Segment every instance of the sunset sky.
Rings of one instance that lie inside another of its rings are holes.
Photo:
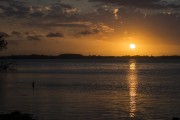
[[[110,55],[114,56],[129,55],[180,55],[180,0],[0,0],[0,31],[4,34],[5,38],[8,42],[8,49],[0,52],[1,55],[24,54],[33,54],[56,55],[67,53],[77,53],[85,55]],[[132,43],[136,44],[136,48],[131,50],[128,46]]]

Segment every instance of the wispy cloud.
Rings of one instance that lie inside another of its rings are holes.
[[[77,33],[80,35],[89,35],[96,34],[100,32],[98,29],[93,29],[91,30],[84,30],[80,32]]]
[[[88,0],[91,2],[97,2],[108,3],[116,5],[130,7],[134,7],[148,9],[159,9],[172,8],[176,9],[177,7],[179,10],[180,6],[180,3],[178,2],[171,3],[171,2],[160,0]]]
[[[36,35],[32,36],[27,36],[27,40],[32,41],[41,41],[42,40],[42,36],[40,35]]]
[[[63,37],[65,36],[61,33],[55,32],[56,33],[51,32],[47,34],[46,37],[51,37],[49,38],[58,37]]]
[[[118,13],[119,11],[116,7],[116,9],[114,9],[113,14],[114,12],[114,17],[117,21],[118,17]]]

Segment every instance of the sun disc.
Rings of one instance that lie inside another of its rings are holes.
[[[135,49],[136,47],[137,46],[133,43],[131,43],[129,47],[131,48],[129,49]]]

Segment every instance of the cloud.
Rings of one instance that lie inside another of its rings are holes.
[[[69,5],[64,4],[60,3],[54,2],[54,4],[41,5],[42,4],[36,5],[34,5],[33,2],[22,2],[15,0],[1,0],[0,3],[0,8],[1,12],[2,12],[0,16],[3,17],[20,18],[53,18],[53,19],[61,17],[70,17],[79,13],[80,11],[80,10]]]
[[[90,30],[85,30],[78,33],[80,35],[87,35],[96,34],[100,32],[98,29],[94,29]]]
[[[18,37],[22,37],[20,32],[16,31],[12,31],[11,35],[14,36]]]
[[[118,17],[118,14],[119,10],[118,9],[114,9],[113,14],[114,12],[114,17],[117,21]]]
[[[77,5],[80,8],[72,7],[75,6],[74,1],[70,5],[60,2],[56,5],[55,0],[51,1],[42,1],[37,4],[33,1],[24,2],[20,2],[20,0],[0,0],[0,13],[2,13],[0,18],[7,18],[10,22],[15,22],[18,24],[14,25],[22,28],[20,29],[25,29],[30,28],[27,35],[22,32],[14,31],[9,35],[14,36],[17,40],[18,35],[23,37],[20,39],[26,38],[32,41],[41,41],[42,37],[36,34],[31,34],[30,30],[37,30],[38,33],[42,33],[44,32],[48,34],[43,37],[64,37],[64,34],[60,33],[56,32],[51,32],[49,33],[47,31],[62,31],[66,32],[65,34],[75,36],[74,34],[87,36],[90,35],[100,34],[106,37],[106,33],[114,33],[116,32],[119,36],[123,35],[124,31],[128,31],[128,33],[145,32],[154,36],[158,36],[163,37],[166,39],[171,39],[174,35],[177,39],[179,36],[179,29],[178,27],[180,23],[180,14],[176,11],[179,11],[180,7],[180,3],[176,2],[169,2],[170,0],[164,1],[166,0],[88,0],[92,3],[86,3],[89,4],[94,5],[91,11],[81,13],[81,5]]]
[[[46,37],[63,37],[65,36],[61,33],[57,33],[59,32],[53,33],[51,32],[47,34]]]
[[[30,35],[32,36],[27,36],[27,40],[32,41],[41,41],[42,40],[42,36],[40,35]]]
[[[32,22],[30,22],[26,24],[25,25],[29,27],[29,26],[34,27],[43,28],[44,29],[51,28],[55,28],[59,27],[62,28],[66,27],[70,28],[68,27],[72,28],[70,27],[77,28],[86,28],[92,24],[91,22],[66,22],[53,20],[48,22],[44,21],[37,21],[36,23]]]
[[[21,2],[13,0],[1,0],[0,3],[5,3],[0,5],[0,9],[2,9],[3,13],[2,12],[1,16],[6,17],[12,17],[21,18],[26,17],[29,11],[28,7],[24,6],[25,5]]]
[[[177,9],[175,8],[180,8],[180,4],[178,2],[176,3],[170,3],[166,1],[158,0],[89,0],[89,2],[95,2],[108,3],[121,6],[132,7],[142,8],[149,9],[159,9],[172,8]]]
[[[16,39],[17,36],[15,35],[20,35],[21,33],[14,31],[11,33],[11,35],[5,32],[0,32],[0,35],[2,35],[6,38],[4,39],[9,43],[7,44],[14,45],[18,45],[23,41],[20,39]],[[15,36],[16,36],[16,37],[15,38]]]
[[[101,23],[99,24],[98,24],[97,28],[98,28],[103,32],[107,33],[111,33],[114,32],[114,28],[111,28],[110,26],[103,24],[105,23]]]
[[[11,36],[7,33],[5,32],[0,32],[0,35],[2,35],[6,38]]]

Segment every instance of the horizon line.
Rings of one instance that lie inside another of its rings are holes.
[[[0,57],[14,57],[12,56],[17,57],[15,56],[19,57],[17,56],[21,57],[25,56],[23,57],[28,56],[26,57],[30,56],[28,57],[33,56],[37,56],[41,57],[39,56],[46,57],[66,57],[70,56],[75,57],[180,57],[180,55],[116,55],[118,56],[114,55],[87,55],[79,54],[70,53],[66,54],[53,55],[39,54],[27,54],[19,55],[21,54],[12,55],[14,54],[10,55],[1,55]]]

